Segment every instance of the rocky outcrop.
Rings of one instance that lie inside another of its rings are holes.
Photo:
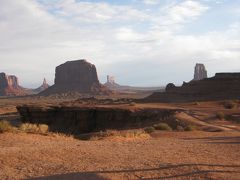
[[[69,61],[56,67],[55,74],[55,84],[46,90],[39,94],[42,95],[46,95],[64,93],[75,92],[89,94],[107,94],[111,92],[107,89],[107,88],[100,84],[99,80],[98,79],[96,68],[93,64],[90,63],[85,60],[77,60],[73,61]]]
[[[27,89],[22,88],[19,84],[18,78],[16,76],[12,75],[7,75],[4,73],[0,73],[0,96],[19,96],[26,95],[28,94],[26,90]]]
[[[158,92],[154,93],[151,95],[143,99],[142,101],[147,102],[181,102],[200,101],[217,100],[236,99],[240,99],[240,73],[217,73],[214,77],[210,78],[206,78],[198,81],[190,81],[189,83],[185,83],[180,87],[175,87],[172,85],[167,86],[166,90],[167,91],[162,93]]]
[[[42,85],[36,89],[32,90],[36,93],[39,93],[49,88],[50,87],[45,78],[44,79]]]
[[[192,80],[196,81],[201,80],[205,78],[207,78],[207,72],[204,65],[205,64],[201,64],[197,63],[195,67],[194,75],[194,79]]]
[[[107,82],[103,85],[105,86],[112,90],[118,90],[122,88],[122,86],[121,86],[115,82],[115,77],[113,76],[107,75]]]
[[[172,83],[170,83],[166,86],[165,90],[168,91],[172,91],[170,90],[175,89],[176,86]]]
[[[163,122],[167,122],[173,127],[178,125],[175,118],[171,118],[177,110],[175,109],[155,109],[147,108],[143,109],[131,108],[126,108],[114,107],[114,105],[106,107],[98,106],[91,106],[84,106],[80,107],[74,106],[69,107],[67,106],[46,107],[36,106],[18,106],[17,109],[21,116],[21,120],[25,122],[41,124],[46,124],[50,126],[50,131],[54,131],[66,133],[77,134],[85,133],[109,129],[124,129],[139,128],[149,126],[151,126],[156,123]]]

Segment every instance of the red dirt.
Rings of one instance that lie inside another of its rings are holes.
[[[0,134],[0,175],[1,179],[29,179],[33,178],[45,180],[48,179],[141,179],[162,179],[167,178],[172,179],[239,179],[240,173],[240,156],[239,152],[240,146],[240,132],[220,132],[216,133],[200,132],[195,132],[158,132],[153,134],[153,138],[147,139],[127,139],[117,140],[83,141],[75,139],[71,137],[55,136],[50,135],[48,136],[20,133],[14,134],[10,133]]]

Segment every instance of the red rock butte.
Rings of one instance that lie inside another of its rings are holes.
[[[0,96],[20,96],[25,95],[27,94],[26,90],[19,85],[19,82],[17,77],[13,75],[7,75],[4,73],[0,73]]]
[[[110,92],[107,88],[100,84],[99,79],[98,81],[97,71],[95,65],[92,64],[83,59],[81,60],[67,61],[67,62],[56,67],[55,74],[55,84],[39,94],[42,95],[47,95],[63,93],[74,92],[90,94],[106,94]]]

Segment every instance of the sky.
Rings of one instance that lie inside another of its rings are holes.
[[[85,59],[96,65],[99,78],[103,84],[106,80],[106,75],[114,75],[117,83],[125,85],[140,86],[161,86],[171,82],[181,86],[183,81],[190,81],[193,77],[195,63],[204,63],[210,77],[217,72],[240,72],[240,0],[120,0],[13,0],[0,0],[0,72],[17,75],[21,86],[32,88],[39,86],[45,76],[50,85],[54,83],[55,67],[69,60]]]

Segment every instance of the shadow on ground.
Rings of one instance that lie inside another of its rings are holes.
[[[212,137],[196,138],[184,138],[184,140],[195,140],[193,141],[197,140],[202,141],[207,143],[218,144],[240,144],[240,136],[233,136],[229,137],[229,136],[227,137]]]
[[[236,174],[236,176],[240,175],[240,165],[230,165],[208,164],[180,164],[178,165],[164,165],[160,167],[157,168],[141,169],[117,170],[105,171],[97,171],[81,172],[65,174],[61,174],[42,177],[31,178],[26,180],[62,180],[66,179],[77,180],[86,180],[84,179],[93,180],[103,180],[108,179],[103,177],[100,175],[109,174],[117,174],[126,173],[130,174],[139,173],[154,172],[158,173],[162,170],[177,170],[177,168],[185,167],[189,167],[193,170],[188,172],[183,172],[180,170],[181,173],[176,174],[167,176],[163,176],[147,178],[144,178],[144,176],[140,176],[135,175],[137,179],[168,179],[184,177],[192,177],[198,175],[206,175],[209,173],[231,173]],[[208,168],[212,170],[201,170],[198,168]],[[212,168],[221,168],[221,170],[215,170]],[[198,170],[196,170],[196,166]]]

